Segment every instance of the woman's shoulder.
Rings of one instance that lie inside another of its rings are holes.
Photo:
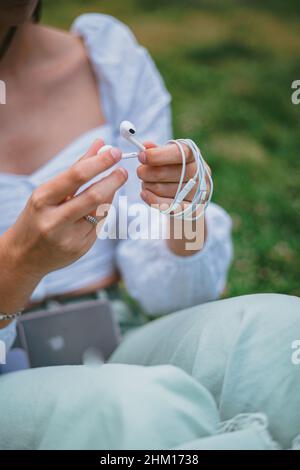
[[[93,28],[99,29],[100,28],[104,29],[108,27],[115,27],[121,30],[125,30],[130,31],[129,27],[124,23],[115,17],[107,14],[95,13],[86,13],[79,16],[74,20],[73,25],[75,27],[79,25],[82,27]]]
[[[105,51],[109,52],[114,51],[115,54],[127,48],[137,48],[138,44],[133,33],[132,32],[129,27],[115,17],[109,15],[96,13],[88,13],[80,16],[74,21],[71,30],[76,33],[82,36],[85,40],[90,42],[90,44],[95,43],[104,53]]]
[[[133,112],[136,116],[140,111],[150,106],[153,111],[156,102],[161,106],[169,103],[170,99],[160,75],[147,49],[140,45],[128,26],[112,16],[101,14],[92,13],[82,15],[74,21],[71,31],[83,38],[90,60],[104,91],[104,98],[109,96],[109,102],[103,104],[106,116],[118,122],[130,118]]]

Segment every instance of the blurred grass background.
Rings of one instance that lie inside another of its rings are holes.
[[[300,78],[300,2],[296,0],[285,2],[281,0],[100,0],[61,0],[57,2],[45,0],[43,22],[59,27],[68,28],[77,15],[87,12],[100,12],[114,15],[131,27],[140,42],[148,48],[157,64],[173,97],[174,124],[175,136],[189,136],[199,143],[214,173],[215,187],[214,201],[225,208],[233,217],[235,256],[230,275],[226,295],[230,296],[260,292],[274,292],[300,295],[299,276],[300,272],[299,225],[300,201],[300,105],[296,106],[291,103],[291,82]]]

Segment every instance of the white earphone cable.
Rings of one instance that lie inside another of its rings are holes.
[[[175,196],[170,206],[165,210],[161,210],[162,213],[171,217],[185,220],[194,221],[203,216],[211,200],[213,192],[213,181],[207,166],[200,150],[192,139],[182,139],[170,140],[165,144],[176,144],[181,154],[182,162],[182,169],[180,178]],[[134,137],[136,130],[135,126],[130,121],[123,121],[120,126],[120,132],[121,136],[140,149],[145,150],[143,144]],[[186,155],[183,145],[187,146],[191,150],[196,166],[196,170],[194,176],[184,185],[184,181],[186,170]],[[196,190],[192,199],[188,206],[182,209],[181,205],[185,202],[186,197],[197,184]],[[128,154],[123,154],[123,158],[133,158],[138,155],[133,152]],[[209,184],[209,190],[208,188],[207,179]]]
[[[167,214],[174,218],[185,218],[183,219],[193,221],[198,219],[204,215],[205,211],[211,200],[213,192],[213,182],[204,159],[198,146],[190,139],[169,140],[166,144],[176,144],[180,151],[182,159],[182,170],[176,193],[172,203],[167,210],[161,211],[162,213]],[[186,171],[186,156],[183,145],[186,145],[192,152],[197,168],[193,177],[183,186],[184,179]],[[197,188],[191,202],[189,203],[187,207],[180,211],[181,204],[196,184],[197,184]],[[206,178],[208,179],[209,185],[209,194],[208,194]]]

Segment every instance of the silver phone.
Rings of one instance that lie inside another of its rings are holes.
[[[28,358],[29,367],[39,367],[61,365],[76,365],[99,359],[99,362],[107,360],[120,342],[120,330],[108,300],[89,300],[83,302],[73,303],[65,305],[59,305],[48,310],[43,310],[23,315],[20,319],[17,327],[19,347],[25,350]]]

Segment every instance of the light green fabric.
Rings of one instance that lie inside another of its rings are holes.
[[[210,435],[216,431],[219,418],[215,403],[208,391],[180,369],[170,366],[147,367],[110,364],[96,367],[76,366],[52,367],[32,370],[4,375],[0,380],[0,414],[1,418],[0,437],[0,449],[166,449],[197,438]]]
[[[284,448],[289,448],[300,432],[300,368],[292,363],[292,342],[300,337],[300,302],[298,298],[279,295],[260,295],[236,298],[207,304],[174,314],[153,322],[128,336],[111,358],[111,363],[103,366],[71,366],[36,369],[0,376],[0,449],[141,449],[195,448],[220,449],[224,448],[247,449],[276,448],[273,439]],[[257,420],[262,423],[258,428],[253,426]],[[267,433],[268,421],[271,438]]]
[[[221,420],[227,420],[241,413],[263,412],[269,420],[269,428],[273,438],[285,448],[289,447],[293,438],[300,433],[300,367],[292,363],[292,342],[300,337],[300,298],[271,294],[260,294],[240,297],[214,302],[179,312],[149,324],[133,334],[122,344],[111,358],[111,362],[124,362],[130,364],[155,365],[167,363],[180,367],[191,375],[211,392],[215,399],[219,409]]]
[[[218,434],[206,438],[202,438],[179,446],[175,448],[176,450],[180,449],[181,450],[279,450],[279,446],[273,441],[267,431],[264,431],[254,426],[252,426],[246,429],[229,433]]]

